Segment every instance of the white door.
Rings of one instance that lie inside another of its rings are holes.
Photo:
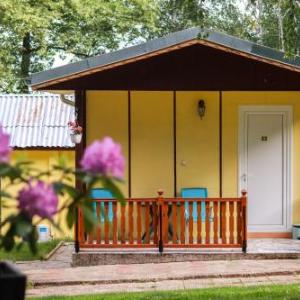
[[[289,174],[290,166],[289,167],[290,153],[291,111],[290,107],[258,107],[241,107],[240,142],[240,187],[246,189],[248,193],[248,230],[254,232],[275,231],[288,231],[290,226],[290,189],[289,185],[290,178]]]

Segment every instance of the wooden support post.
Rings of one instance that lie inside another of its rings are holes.
[[[153,222],[153,232],[154,232],[153,236],[153,240],[154,244],[157,244],[158,242],[158,217],[157,204],[156,202],[152,202],[152,206]]]
[[[117,244],[118,242],[118,215],[117,204],[116,199],[113,203],[113,244]]]
[[[242,250],[245,254],[247,251],[247,192],[246,190],[242,190],[242,214],[243,218],[242,227],[242,233],[243,237],[242,242]]]
[[[82,126],[83,130],[82,140],[81,143],[75,145],[75,154],[76,168],[80,167],[80,161],[84,152],[86,145],[86,101],[85,99],[86,95],[85,90],[75,90],[75,106],[77,121],[80,126]],[[79,208],[75,208],[75,225],[74,232],[75,238],[74,236],[75,241],[74,245],[75,247],[75,251],[77,254],[80,250],[80,245],[83,241],[79,239],[82,234],[79,233],[84,229],[79,227],[84,223],[80,222],[79,218],[82,218]],[[76,177],[76,189],[83,190],[85,187]]]
[[[142,227],[141,214],[142,216],[141,202],[138,202],[136,203],[137,207],[137,220],[136,218],[137,226],[137,242],[138,244],[142,244]]]
[[[158,197],[157,201],[158,207],[159,213],[158,211],[159,219],[159,251],[161,255],[163,252],[163,213],[162,211],[164,202],[163,197],[163,192],[162,190],[158,190]]]
[[[173,235],[172,240],[173,244],[177,244],[177,204],[178,203],[174,202],[172,204],[172,215],[173,231]]]

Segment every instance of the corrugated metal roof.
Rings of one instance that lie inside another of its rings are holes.
[[[258,57],[263,58],[269,61],[275,61],[280,63],[283,65],[292,66],[297,69],[300,68],[300,57],[297,56],[292,59],[286,58],[283,52],[261,45],[222,33],[204,29],[196,28],[190,28],[188,29],[172,33],[160,38],[154,39],[144,43],[109,53],[87,58],[77,62],[71,63],[66,65],[36,73],[31,75],[31,84],[33,88],[37,87],[41,84],[45,84],[46,87],[48,81],[51,86],[51,81],[59,79],[63,81],[63,79],[69,76],[74,76],[79,77],[86,74],[85,72],[129,59],[144,55],[182,43],[193,40],[203,40]]]
[[[70,139],[67,122],[74,119],[75,108],[62,102],[59,95],[47,93],[36,93],[34,94],[0,94],[0,122],[3,126],[4,130],[11,135],[10,143],[12,147],[20,147],[24,148],[29,147],[74,147],[74,145]]]

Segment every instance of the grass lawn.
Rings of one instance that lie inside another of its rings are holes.
[[[2,249],[0,249],[0,260],[22,261],[38,260],[44,258],[50,251],[56,247],[61,240],[50,240],[52,241],[38,243],[38,253],[34,255],[30,251],[27,245],[24,245],[20,250],[14,249],[12,250],[14,251],[6,252]]]
[[[214,288],[201,289],[195,290],[155,292],[108,294],[97,295],[75,296],[69,296],[34,298],[34,300],[199,300],[211,300],[224,299],[237,300],[248,299],[271,300],[275,299],[281,300],[300,299],[300,285],[273,285],[271,286],[247,287],[236,287]]]

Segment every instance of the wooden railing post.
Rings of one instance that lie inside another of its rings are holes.
[[[247,251],[247,192],[246,190],[242,190],[242,210],[243,221],[242,224],[242,233],[243,237],[242,242],[242,250],[245,254]]]
[[[163,253],[163,213],[162,211],[164,202],[163,197],[163,192],[162,190],[158,190],[157,206],[159,211],[158,210],[159,220],[159,243],[158,243],[160,255],[161,254]]]

